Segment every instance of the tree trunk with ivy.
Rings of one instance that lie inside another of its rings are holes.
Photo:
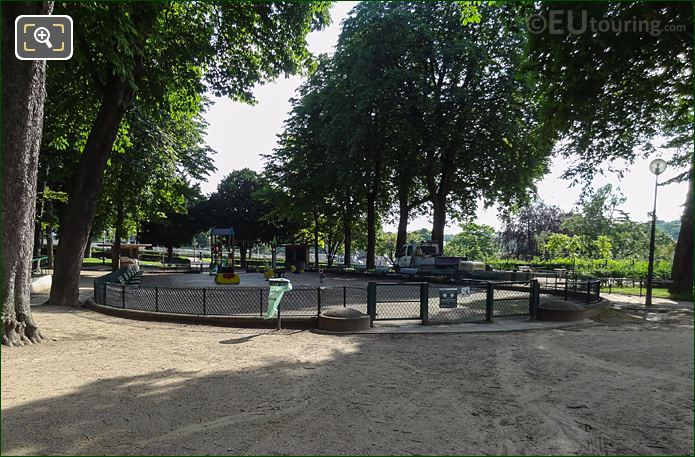
[[[46,92],[45,87],[46,61],[21,61],[14,56],[14,21],[17,16],[23,14],[51,14],[53,2],[23,2],[19,3],[2,3],[2,75],[3,79],[2,108],[3,198],[2,250],[2,345],[20,346],[26,343],[38,343],[43,338],[32,316],[30,304],[31,263],[33,254],[36,204],[36,186],[39,150],[43,125],[43,109]]]

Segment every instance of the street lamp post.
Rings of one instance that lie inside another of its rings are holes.
[[[654,266],[655,236],[656,210],[658,183],[658,176],[664,172],[668,164],[662,159],[654,159],[649,166],[650,170],[655,176],[654,201],[652,215],[649,254],[647,279],[645,305],[645,311],[651,307],[652,303],[652,289]]]

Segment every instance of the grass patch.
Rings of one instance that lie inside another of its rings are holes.
[[[83,265],[100,265],[109,266],[112,264],[111,259],[107,259],[104,261],[100,258],[83,258]],[[156,266],[162,266],[162,262],[156,261],[149,261],[139,260],[139,265]]]
[[[632,295],[640,295],[640,287],[613,287],[610,289],[606,287],[602,287],[602,292],[606,293],[606,292],[615,294]],[[655,297],[666,298],[670,298],[669,292],[667,288],[652,288],[652,295]],[[641,288],[641,295],[644,296],[646,295],[646,287]]]
[[[111,261],[110,259],[106,259],[104,263],[101,258],[83,258],[83,265],[111,265]]]

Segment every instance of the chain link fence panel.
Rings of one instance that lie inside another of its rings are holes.
[[[487,284],[480,282],[472,282],[465,285],[458,285],[455,287],[430,284],[428,296],[428,306],[429,322],[433,324],[452,323],[485,322],[486,318],[486,292]],[[453,294],[455,298],[453,300],[449,297]]]
[[[506,282],[502,283],[493,283],[493,317],[506,317],[531,316],[531,282]]]
[[[374,320],[400,320],[421,319],[420,297],[421,287],[420,283],[377,283],[375,293],[375,313]]]

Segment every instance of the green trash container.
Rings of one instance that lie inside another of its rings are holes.
[[[288,279],[282,278],[271,278],[269,280],[270,288],[268,298],[268,309],[264,317],[266,319],[270,319],[276,317],[278,314],[278,310],[280,302],[285,292],[292,290],[292,284]]]

